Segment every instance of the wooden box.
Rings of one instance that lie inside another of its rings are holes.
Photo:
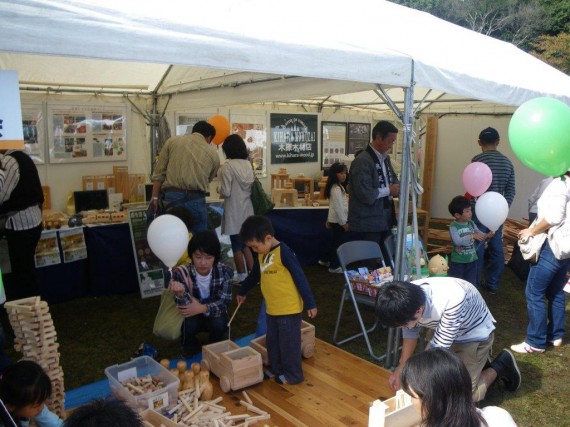
[[[411,397],[402,390],[398,390],[395,397],[383,401],[377,400],[373,402],[369,412],[369,427],[407,427],[418,426],[421,422],[421,417],[419,412],[412,405]]]
[[[155,411],[150,409],[145,409],[140,415],[142,420],[156,427],[162,427],[160,426],[169,427],[179,427],[179,424],[175,423],[168,418],[159,413]]]
[[[231,390],[237,390],[263,381],[263,374],[262,361],[260,353],[250,347],[241,347],[229,340],[219,342],[201,347],[203,356],[201,364],[203,369],[209,370],[219,378],[221,390],[227,393]]]

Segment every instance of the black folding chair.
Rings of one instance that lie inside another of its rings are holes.
[[[357,338],[363,337],[366,343],[369,353],[374,360],[381,361],[387,358],[392,352],[393,348],[395,329],[389,328],[387,352],[383,355],[379,355],[375,354],[370,343],[369,334],[378,328],[378,322],[376,316],[374,316],[374,321],[370,326],[365,325],[360,309],[360,305],[375,308],[375,298],[362,294],[355,293],[351,287],[347,271],[347,265],[354,263],[373,259],[380,260],[383,266],[385,266],[383,255],[378,243],[370,241],[352,241],[342,244],[337,250],[338,258],[345,278],[345,282],[333,336],[333,344],[340,346]],[[338,339],[338,333],[345,301],[352,301],[361,331],[354,335],[342,339]],[[390,259],[390,264],[393,264]]]

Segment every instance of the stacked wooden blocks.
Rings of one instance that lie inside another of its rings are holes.
[[[64,401],[64,388],[63,371],[60,364],[56,331],[51,316],[47,302],[41,300],[37,296],[4,303],[15,335],[14,344],[15,350],[22,353],[24,359],[31,360],[39,364],[48,375],[52,383],[52,395],[47,403],[49,408],[61,418],[65,418]]]

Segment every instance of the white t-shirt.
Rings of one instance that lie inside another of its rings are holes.
[[[495,406],[489,406],[478,410],[481,414],[487,423],[489,427],[517,427],[517,425],[510,414],[505,410],[499,407]]]
[[[210,270],[209,274],[205,276],[203,276],[196,272],[196,284],[199,290],[202,299],[206,299],[209,297],[210,291],[210,286],[212,274],[212,270]]]

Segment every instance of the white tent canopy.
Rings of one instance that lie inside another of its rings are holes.
[[[443,21],[428,14],[380,0],[326,1],[289,0],[281,4],[265,0],[217,0],[195,4],[180,0],[150,2],[135,0],[0,0],[0,69],[17,69],[22,89],[55,91],[153,95],[164,105],[167,95],[191,92],[186,107],[224,106],[266,101],[311,102],[326,106],[353,105],[396,110],[404,125],[404,148],[400,216],[405,222],[410,184],[411,139],[414,112],[452,111],[451,103],[472,105],[474,100],[514,107],[540,95],[557,98],[570,105],[570,77],[511,45]],[[400,243],[396,257],[397,268],[403,260]],[[402,231],[397,238],[402,243]]]
[[[514,106],[537,96],[557,97],[570,105],[570,77],[560,72],[511,45],[456,26],[425,13],[380,0],[354,0],[348,5],[339,1],[311,1],[291,0],[281,5],[263,0],[217,0],[200,4],[199,8],[188,2],[177,0],[155,2],[96,0],[72,1],[38,0],[1,0],[0,5],[0,68],[18,70],[22,87],[80,88],[89,90],[167,94],[224,87],[225,102],[283,101],[317,99],[331,105],[347,103],[360,105],[385,104],[374,90],[377,85],[403,87],[415,86],[416,104],[422,99],[450,102],[457,99],[478,100]],[[403,101],[402,90],[389,92],[396,102]],[[237,97],[239,101],[228,100],[228,92]],[[361,92],[359,96],[336,96]]]

